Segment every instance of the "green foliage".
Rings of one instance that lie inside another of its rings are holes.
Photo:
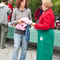
[[[35,11],[38,7],[40,0],[30,0],[28,1],[29,3],[29,8],[31,9],[33,21],[35,22],[34,17],[34,13]]]
[[[0,4],[1,2],[1,0],[0,0]]]
[[[59,14],[60,12],[60,0],[53,0],[53,10],[55,14]]]
[[[38,8],[39,2],[42,0],[28,0],[29,6],[30,10],[31,9],[33,21],[35,21],[34,18],[34,13],[37,8]],[[53,4],[53,8],[52,8],[55,14],[59,14],[60,12],[60,0],[52,0]],[[15,9],[16,5],[15,4],[16,0],[13,0],[13,6]],[[0,1],[1,3],[1,0]]]
[[[16,7],[15,2],[16,4],[16,0],[13,0],[13,7],[15,8]]]

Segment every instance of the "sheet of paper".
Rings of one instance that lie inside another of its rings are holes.
[[[32,25],[32,20],[28,20],[30,19],[27,17],[22,18],[20,19],[25,22],[25,23],[30,25],[31,23]]]

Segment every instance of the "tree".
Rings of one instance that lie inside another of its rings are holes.
[[[55,14],[59,14],[60,12],[60,0],[53,0],[53,10]]]
[[[39,2],[41,2],[41,0],[28,0],[29,4],[29,8],[31,9],[33,21],[35,21],[34,18],[34,13],[37,8],[38,8]]]
[[[1,0],[0,0],[0,4],[1,2]]]

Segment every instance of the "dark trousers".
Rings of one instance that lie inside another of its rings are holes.
[[[8,27],[6,25],[2,24],[0,24],[0,36],[1,48],[2,50],[5,46],[5,43],[8,30]]]

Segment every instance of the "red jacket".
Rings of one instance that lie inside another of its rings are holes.
[[[11,4],[6,5],[12,10],[13,13],[13,8]],[[10,21],[12,16],[12,14],[8,16],[8,21]]]
[[[55,24],[55,19],[52,9],[49,9],[43,13],[39,19],[39,23],[36,23],[35,26],[36,29],[45,30],[51,29],[55,27],[55,26],[54,22]]]
[[[34,17],[36,21],[40,19],[39,18],[41,15],[43,11],[39,8],[39,9],[36,10],[34,14]]]

